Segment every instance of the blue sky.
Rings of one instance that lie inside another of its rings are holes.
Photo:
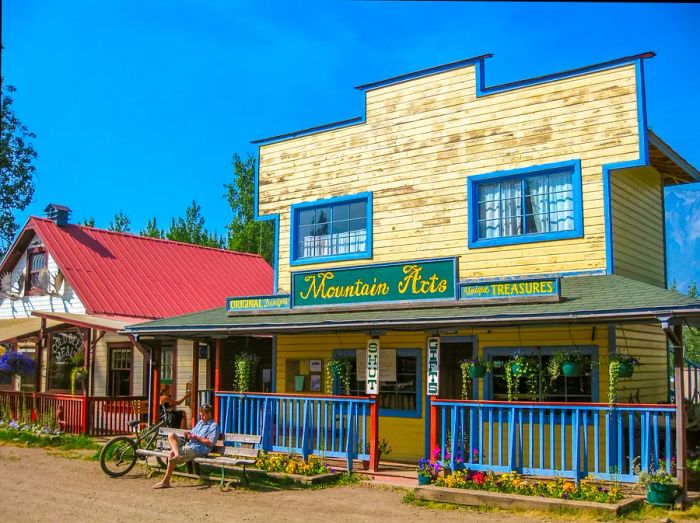
[[[352,87],[403,73],[485,53],[495,53],[487,63],[486,84],[491,85],[574,68],[647,51],[658,53],[646,63],[648,125],[690,163],[700,168],[700,101],[697,94],[700,83],[700,5],[685,4],[477,3],[327,1],[306,2],[199,0],[100,1],[76,0],[5,0],[2,4],[2,75],[17,88],[14,105],[17,116],[37,134],[37,187],[34,203],[18,217],[22,224],[29,214],[40,214],[49,201],[71,206],[75,222],[91,216],[104,228],[119,209],[127,213],[136,232],[154,215],[163,228],[194,199],[200,204],[208,226],[221,234],[231,217],[222,186],[232,180],[231,156],[256,152],[251,140],[361,115],[363,95]],[[700,274],[700,184],[667,191],[669,274],[683,289]]]

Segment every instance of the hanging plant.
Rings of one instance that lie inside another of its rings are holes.
[[[563,374],[567,378],[579,377],[591,373],[595,364],[590,356],[577,350],[562,350],[552,354],[547,364],[547,372],[550,377],[550,382],[553,382]]]
[[[539,392],[538,388],[540,380],[541,370],[538,357],[528,356],[522,353],[516,352],[511,358],[505,362],[504,366],[507,388],[508,401],[515,401],[519,399],[520,379],[525,378],[527,385],[529,394],[535,399]]]
[[[481,360],[477,358],[474,358],[470,360],[460,360],[459,365],[461,370],[462,380],[461,399],[469,399],[471,395],[474,379],[483,377],[486,372],[490,372],[492,369],[492,363],[487,360]]]
[[[639,361],[636,357],[632,357],[628,355],[616,354],[610,356],[609,365],[609,381],[608,394],[609,404],[611,407],[617,402],[618,382],[620,378],[628,378],[633,375],[635,367],[640,365]]]
[[[332,359],[326,364],[325,373],[325,389],[327,394],[332,394],[334,382],[339,383],[341,395],[350,395],[352,363],[349,359]]]
[[[3,353],[0,357],[0,373],[8,375],[23,376],[30,376],[34,374],[36,366],[36,362],[32,358],[25,354],[17,351],[10,351]]]
[[[75,396],[76,387],[76,383],[83,384],[83,383],[87,377],[87,369],[84,367],[74,367],[71,372],[71,394]]]
[[[234,381],[233,386],[236,391],[241,392],[250,392],[254,384],[257,368],[259,361],[259,357],[254,354],[244,352],[238,354],[234,359],[233,365],[234,367]]]

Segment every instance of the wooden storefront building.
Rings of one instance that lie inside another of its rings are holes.
[[[275,224],[275,293],[227,301],[226,307],[125,328],[132,334],[212,340],[218,350],[227,336],[274,335],[274,394],[234,394],[227,382],[216,381],[218,419],[223,428],[263,433],[268,448],[377,459],[377,440],[388,440],[394,460],[413,461],[440,448],[437,458],[449,462],[460,458],[474,467],[567,475],[635,478],[632,462],[656,463],[675,448],[676,408],[671,403],[669,345],[681,357],[680,323],[698,323],[700,303],[665,289],[667,274],[664,222],[664,187],[697,182],[700,174],[647,127],[644,82],[645,54],[493,87],[486,82],[486,55],[358,86],[365,98],[365,113],[360,117],[259,141],[259,169],[256,182],[256,215]],[[542,369],[559,350],[583,352],[598,364],[585,376],[545,386],[541,374],[532,388],[523,388],[518,401],[508,401],[503,366],[516,351],[537,359]],[[608,361],[615,354],[632,354],[642,363],[631,378],[619,381],[618,404],[608,405]],[[474,381],[472,399],[462,400],[459,361],[476,357],[494,363],[494,371]],[[338,396],[337,379],[329,388],[324,375],[328,362],[338,359],[351,361],[350,395]]]

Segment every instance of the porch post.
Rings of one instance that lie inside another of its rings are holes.
[[[687,485],[686,454],[687,454],[686,429],[685,392],[684,375],[683,368],[684,360],[683,339],[682,326],[678,325],[673,327],[673,336],[671,340],[674,345],[674,381],[676,412],[676,455],[677,477],[679,483],[683,490],[681,504],[683,509],[685,508]]]
[[[437,405],[434,404],[433,401],[434,396],[429,396],[430,400],[430,438],[429,455],[430,459],[434,462],[437,458],[433,454],[433,450],[437,448],[438,436],[438,412]]]
[[[379,459],[378,446],[379,442],[378,433],[378,425],[379,421],[378,410],[379,410],[378,403],[378,395],[371,395],[373,402],[370,408],[370,462],[369,471],[374,472],[378,470]]]
[[[151,417],[152,423],[157,423],[159,420],[160,398],[160,375],[161,351],[160,342],[158,341],[151,346],[151,350],[150,352],[152,360],[152,381],[151,385],[152,387],[151,391],[152,403],[150,406],[151,410]]]
[[[41,317],[40,330],[36,351],[36,362],[35,385],[35,392],[42,392],[42,355],[45,344],[45,339],[46,319]]]
[[[199,374],[199,365],[198,340],[193,340],[193,357],[192,380],[192,391],[191,410],[192,422],[191,427],[193,427],[196,423],[198,411],[198,390],[199,386],[198,382]]]
[[[83,384],[82,391],[81,420],[81,430],[82,434],[88,434],[88,407],[87,394],[88,378],[86,377]],[[90,330],[85,328],[82,332],[83,364],[83,368],[87,369],[89,364],[89,344]]]
[[[219,418],[219,398],[215,395],[220,389],[220,363],[222,344],[222,340],[218,338],[215,342],[215,357],[214,380],[214,395],[213,400],[214,414],[214,418],[218,424]]]

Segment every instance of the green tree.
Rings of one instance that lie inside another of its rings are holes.
[[[227,191],[226,196],[233,213],[233,217],[228,227],[228,248],[237,251],[258,253],[268,262],[272,265],[274,252],[274,224],[269,221],[255,221],[254,216],[254,192],[255,158],[249,155],[244,162],[237,153],[233,156],[234,178],[233,183],[224,185]]]
[[[683,328],[683,341],[686,358],[698,363],[700,363],[700,329],[686,325]],[[687,295],[692,298],[697,299],[698,297],[698,287],[696,282],[692,282],[689,286]]]
[[[126,233],[130,232],[131,223],[129,218],[120,210],[114,217],[107,228],[112,231]]]
[[[4,78],[0,77],[2,96],[0,107],[1,116],[0,143],[0,260],[15,238],[18,227],[14,217],[13,210],[24,210],[31,201],[34,193],[33,175],[35,168],[32,164],[37,154],[29,140],[37,137],[27,127],[20,122],[11,106],[13,101],[11,94],[16,90],[13,86],[5,84]]]
[[[83,220],[82,225],[85,226],[91,227],[95,227],[95,221],[94,217],[88,217]]]
[[[147,223],[144,229],[141,230],[139,234],[146,237],[159,238],[161,239],[165,237],[164,231],[158,228],[156,221],[156,217],[147,220]]]
[[[210,247],[223,248],[223,241],[214,233],[210,233],[204,228],[205,221],[201,213],[201,207],[193,200],[192,205],[186,209],[186,213],[185,218],[179,217],[172,220],[170,228],[166,234],[166,239]]]

